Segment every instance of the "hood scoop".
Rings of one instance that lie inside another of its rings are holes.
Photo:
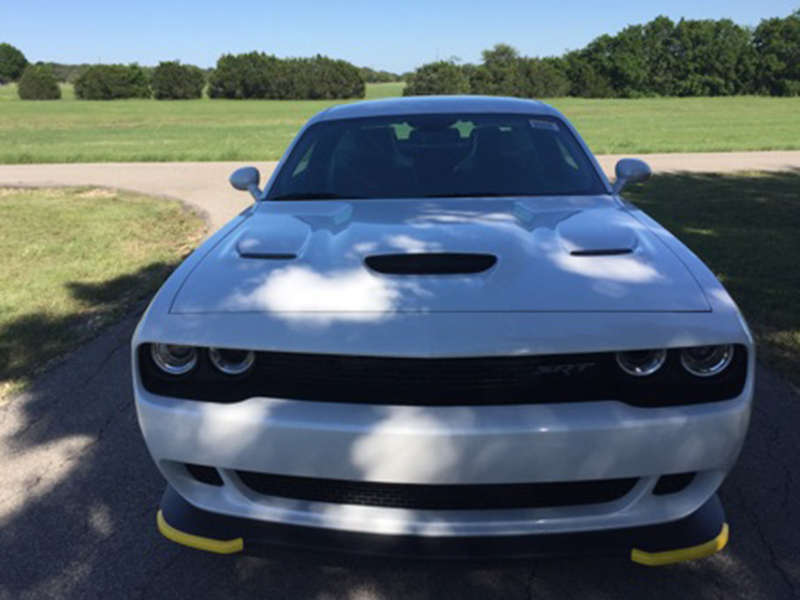
[[[635,222],[623,214],[615,212],[610,212],[605,216],[605,220],[600,227],[594,215],[580,214],[559,223],[556,228],[557,234],[565,250],[573,257],[604,257],[628,255],[634,253],[639,245],[639,240],[635,226]]]
[[[388,254],[368,256],[365,260],[366,265],[373,271],[387,275],[396,275],[417,276],[475,274],[487,271],[497,263],[497,257],[490,254],[452,253],[405,253],[403,254]]]
[[[236,250],[239,256],[244,259],[279,260],[292,260],[301,255],[306,247],[311,234],[310,226],[296,218],[288,216],[277,216],[272,219],[270,228],[253,226],[244,231],[236,241]]]

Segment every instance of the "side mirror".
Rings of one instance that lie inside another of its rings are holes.
[[[260,181],[260,173],[255,167],[249,166],[238,169],[233,172],[229,179],[230,183],[236,190],[249,192],[257,202],[261,200],[261,191],[259,187]]]
[[[638,159],[626,158],[618,161],[615,168],[616,180],[613,186],[614,193],[620,193],[623,188],[629,183],[638,183],[646,181],[651,175],[651,170],[647,163]]]

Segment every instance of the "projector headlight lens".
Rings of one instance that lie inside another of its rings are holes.
[[[252,351],[212,348],[211,348],[209,350],[209,358],[216,369],[227,375],[241,375],[247,372],[253,365],[255,361],[255,355]]]
[[[699,377],[709,377],[720,374],[728,368],[732,361],[734,353],[734,349],[732,345],[717,345],[715,346],[703,346],[684,349],[681,353],[681,362],[685,369],[692,374]]]
[[[662,349],[660,350],[647,350],[619,352],[616,357],[619,366],[626,374],[636,377],[646,377],[654,374],[660,370],[666,361],[667,355],[667,351]]]
[[[153,344],[151,347],[151,355],[156,365],[165,373],[175,376],[183,375],[193,370],[197,363],[197,352],[196,348],[189,346],[166,344]]]

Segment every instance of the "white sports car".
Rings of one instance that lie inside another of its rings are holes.
[[[747,430],[753,393],[755,356],[752,338],[734,302],[707,267],[669,232],[618,195],[626,182],[645,180],[651,171],[640,160],[621,160],[612,186],[575,130],[558,111],[534,101],[473,96],[380,100],[337,106],[315,116],[299,133],[263,191],[256,168],[240,169],[230,179],[235,188],[250,191],[256,202],[199,248],[170,276],[142,319],[133,339],[133,381],[140,424],[151,455],[169,484],[156,520],[164,536],[189,546],[224,553],[282,547],[384,555],[449,558],[530,557],[579,553],[624,555],[641,564],[657,565],[709,555],[725,546],[729,531],[716,492],[738,456]]]

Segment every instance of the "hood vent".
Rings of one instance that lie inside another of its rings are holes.
[[[612,248],[608,249],[582,250],[573,250],[570,254],[577,257],[591,257],[614,256],[630,254],[634,251],[630,248],[621,248],[615,249]]]
[[[486,254],[448,253],[409,253],[405,254],[390,254],[370,256],[365,259],[366,265],[372,270],[382,274],[391,275],[441,275],[474,274],[486,271],[495,265],[497,261],[497,256]]]

